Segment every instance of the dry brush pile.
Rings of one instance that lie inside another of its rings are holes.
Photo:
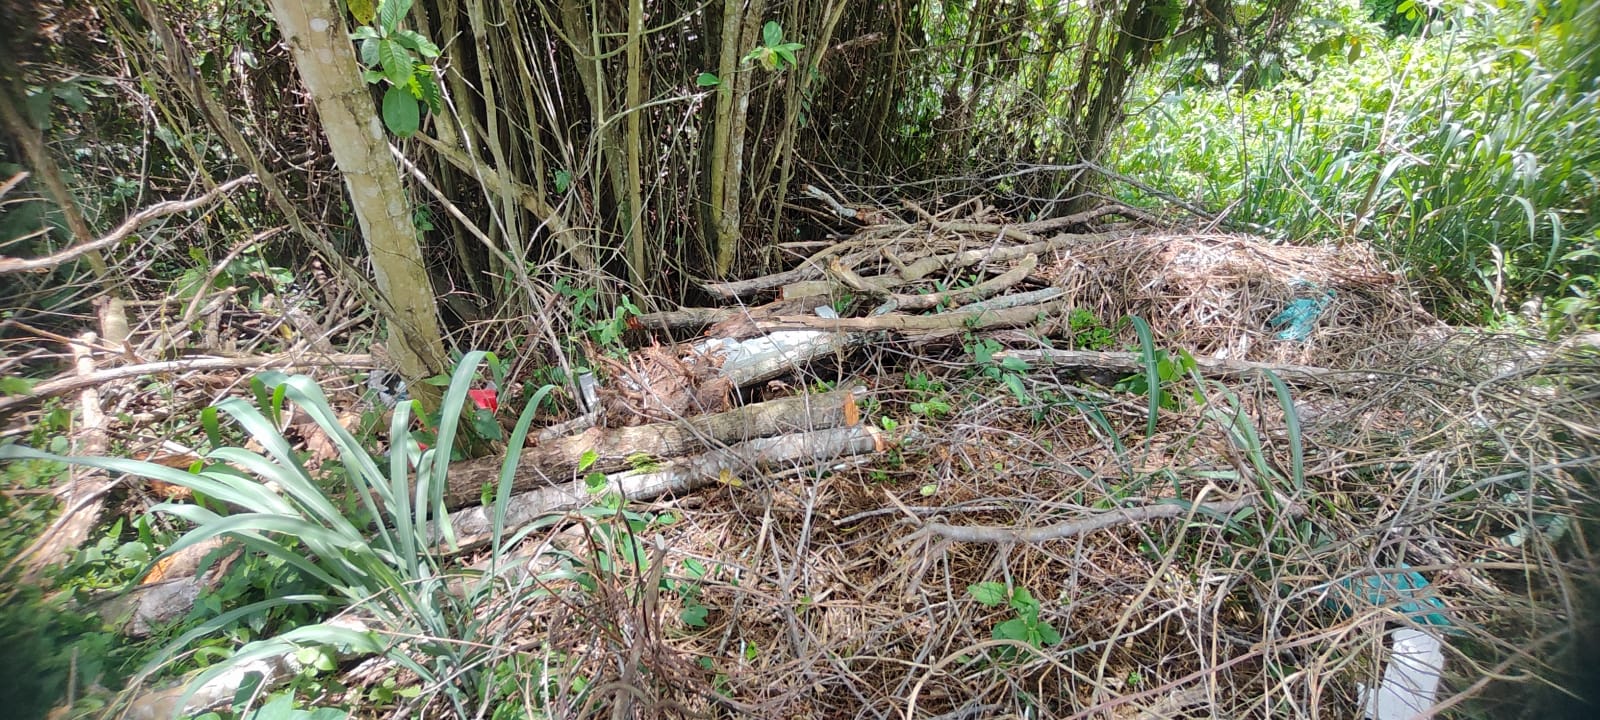
[[[705,289],[728,304],[638,316],[630,354],[598,363],[603,385],[582,418],[547,430],[520,456],[505,527],[531,527],[502,595],[479,608],[497,643],[483,662],[523,668],[504,679],[508,693],[555,716],[588,716],[607,709],[641,716],[878,717],[1350,717],[1360,714],[1359,684],[1376,685],[1385,664],[1388,629],[1423,626],[1446,640],[1446,706],[1541,709],[1527,690],[1567,681],[1561,661],[1588,603],[1600,356],[1584,344],[1553,345],[1453,330],[1434,320],[1363,246],[1299,248],[1237,235],[1149,227],[1140,212],[1112,206],[1061,220],[1017,224],[972,203],[935,215],[908,203],[904,220],[876,213],[854,237],[820,246],[782,273]],[[453,465],[448,493],[463,541],[453,560],[471,567],[494,540],[495,513],[477,505],[500,460]],[[355,685],[396,670],[368,663],[346,676]],[[630,499],[625,513],[605,506],[597,492]],[[401,704],[395,712],[444,712]]]

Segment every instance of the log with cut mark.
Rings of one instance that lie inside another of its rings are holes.
[[[621,428],[592,428],[581,434],[527,448],[521,453],[512,486],[514,493],[577,479],[580,459],[588,450],[596,454],[595,462],[584,472],[615,472],[630,467],[630,459],[659,462],[704,451],[717,446],[800,431],[832,428],[847,425],[859,417],[851,390],[840,390],[824,394],[796,396],[744,406],[730,411],[669,422]],[[499,481],[502,459],[485,458],[461,463],[451,468],[446,493],[446,501],[452,509],[479,502],[483,488]]]

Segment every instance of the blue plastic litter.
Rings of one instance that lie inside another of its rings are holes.
[[[1393,605],[1398,612],[1417,624],[1449,627],[1454,624],[1441,612],[1447,609],[1443,601],[1434,595],[1426,578],[1418,572],[1409,570],[1409,565],[1401,563],[1398,571],[1365,576],[1359,579],[1348,578],[1338,583],[1341,587],[1359,593],[1368,604],[1385,606]]]
[[[1316,323],[1335,295],[1335,291],[1329,290],[1316,297],[1307,297],[1294,299],[1280,312],[1266,322],[1269,328],[1286,327],[1275,335],[1279,340],[1294,341],[1307,341]]]

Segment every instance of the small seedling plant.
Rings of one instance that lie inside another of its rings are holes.
[[[968,586],[968,594],[985,607],[993,608],[1003,606],[1009,607],[1014,614],[1012,618],[998,624],[992,631],[992,637],[997,640],[1014,640],[1039,649],[1058,644],[1063,640],[1061,634],[1047,622],[1040,618],[1041,605],[1026,588],[1008,588],[1005,583],[991,581],[978,583]]]

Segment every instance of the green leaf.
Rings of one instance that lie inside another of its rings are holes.
[[[706,620],[708,613],[708,609],[702,605],[692,605],[682,609],[679,614],[680,619],[685,625],[695,628],[704,628],[707,624]]]
[[[570,188],[572,180],[572,173],[565,170],[557,170],[554,174],[554,181],[556,189],[558,193],[565,193]]]
[[[442,93],[432,66],[418,64],[416,68],[412,86],[413,94],[424,102],[431,113],[436,114],[442,112]]]
[[[408,12],[412,4],[412,0],[382,0],[378,13],[379,20],[386,33],[393,34],[396,30],[400,22]]]
[[[1016,374],[1008,373],[1003,376],[1002,381],[1012,392],[1019,402],[1024,403],[1028,402],[1029,398],[1021,377]]]
[[[1013,356],[1007,356],[1001,360],[1000,364],[1003,369],[1015,372],[1022,372],[1029,369],[1028,363],[1023,359]]]
[[[1062,637],[1060,633],[1049,624],[1040,622],[1035,628],[1041,645],[1050,646],[1058,644],[1062,641]]]
[[[992,632],[993,639],[1012,640],[1031,643],[1029,624],[1020,618],[1014,618],[996,626]]]
[[[768,21],[763,27],[763,36],[764,44],[769,47],[777,46],[781,44],[783,39],[783,32],[780,24],[775,21]]]
[[[221,434],[217,408],[213,406],[202,409],[201,422],[211,448],[216,449],[224,446]]]
[[[75,85],[68,84],[56,86],[53,91],[54,95],[74,110],[81,113],[88,111],[88,103],[82,93],[81,89]]]
[[[592,449],[587,449],[580,456],[578,464],[578,472],[583,472],[587,470],[597,462],[598,458],[598,453]]]
[[[1039,604],[1027,589],[1019,587],[1011,594],[1010,603],[1012,608],[1025,617],[1036,618],[1040,608]]]
[[[13,376],[0,377],[0,395],[25,395],[32,391],[32,387],[38,382],[37,380]]]
[[[426,59],[431,59],[439,57],[441,53],[440,48],[418,32],[406,29],[396,31],[394,36],[396,41],[407,48],[416,52]]]
[[[717,75],[709,72],[701,72],[696,79],[696,84],[700,87],[716,87],[720,85],[720,80]]]
[[[373,0],[347,0],[347,5],[353,17],[360,23],[365,26],[370,24],[373,20],[376,14],[376,10]],[[360,28],[366,30],[372,30],[369,28]]]
[[[364,40],[379,37],[377,30],[365,24],[355,28],[349,35],[354,40]],[[365,23],[370,22],[370,19],[362,22]]]
[[[392,39],[379,40],[377,55],[385,76],[393,85],[405,85],[410,79],[414,72],[412,56],[400,43]]]
[[[385,125],[396,135],[403,138],[408,137],[417,131],[420,125],[420,117],[418,101],[405,89],[398,86],[391,86],[385,93],[382,108]]]
[[[378,50],[381,40],[375,35],[362,40],[360,46],[360,56],[362,64],[370,68],[380,65]]]
[[[979,603],[989,607],[998,606],[1005,602],[1008,596],[1006,587],[1003,583],[990,581],[969,585],[967,589],[969,594]]]

